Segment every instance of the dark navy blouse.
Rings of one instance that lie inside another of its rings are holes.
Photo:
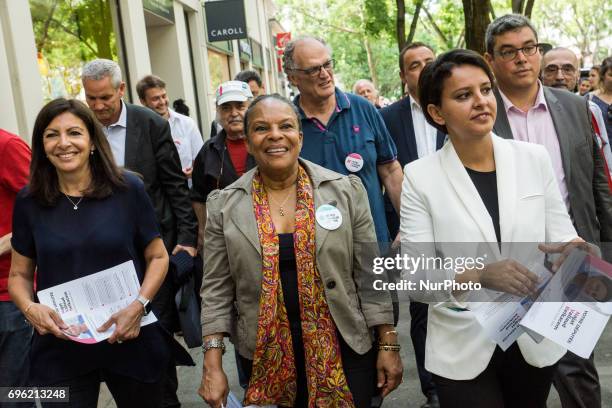
[[[52,207],[41,205],[30,196],[26,187],[18,195],[14,209],[12,246],[20,254],[34,260],[36,267],[36,289],[40,290],[98,272],[129,260],[133,261],[141,284],[145,273],[144,249],[153,239],[160,236],[153,207],[145,191],[142,181],[132,173],[124,173],[128,188],[115,191],[111,196],[103,199],[83,198],[76,211],[72,203],[63,195]],[[59,339],[52,335],[38,335],[35,331],[31,353],[31,384],[36,385],[50,384],[77,377],[97,369],[106,369],[145,382],[157,382],[169,363],[170,353],[167,335],[157,323],[142,328],[138,338],[119,344],[110,344],[106,341],[92,345]],[[79,197],[69,197],[74,203],[78,203]]]

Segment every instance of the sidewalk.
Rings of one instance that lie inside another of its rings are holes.
[[[383,405],[384,408],[418,408],[426,401],[420,391],[420,387],[414,361],[414,353],[410,339],[409,332],[410,325],[408,304],[401,304],[400,309],[400,323],[398,327],[400,342],[403,347],[401,352],[404,365],[404,381],[397,390],[388,396]],[[179,367],[179,398],[184,408],[207,407],[197,393],[201,379],[202,367],[202,355],[201,350],[197,348],[189,351],[198,365],[194,367]],[[612,323],[609,323],[601,338],[595,351],[595,356],[602,389],[602,408],[612,408]],[[243,392],[238,383],[235,366],[233,346],[228,342],[228,349],[224,356],[223,365],[229,381],[231,390],[241,399]],[[102,388],[98,408],[111,408],[115,406],[106,388]],[[552,387],[548,403],[548,408],[561,408],[557,393]]]

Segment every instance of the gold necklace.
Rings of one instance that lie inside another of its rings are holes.
[[[279,205],[279,210],[280,216],[284,216],[285,215],[283,206],[284,206],[293,192],[291,191],[288,193],[284,200],[280,203],[275,199],[274,198],[266,188],[267,195],[270,199],[272,201],[278,205]]]

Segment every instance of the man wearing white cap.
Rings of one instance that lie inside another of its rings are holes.
[[[218,188],[224,188],[235,181],[245,172],[255,166],[253,158],[247,153],[244,127],[243,123],[244,115],[253,96],[247,83],[239,81],[228,81],[221,84],[216,91],[216,103],[217,121],[223,128],[219,133],[206,142],[195,159],[192,177],[193,183],[191,198],[198,220],[199,229],[198,236],[198,245],[201,250],[206,217],[205,203],[209,193]]]

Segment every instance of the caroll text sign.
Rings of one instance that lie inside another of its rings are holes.
[[[247,39],[247,29],[244,5],[244,0],[223,0],[221,1],[208,1],[204,3],[205,8],[208,42],[225,41],[236,39]]]

